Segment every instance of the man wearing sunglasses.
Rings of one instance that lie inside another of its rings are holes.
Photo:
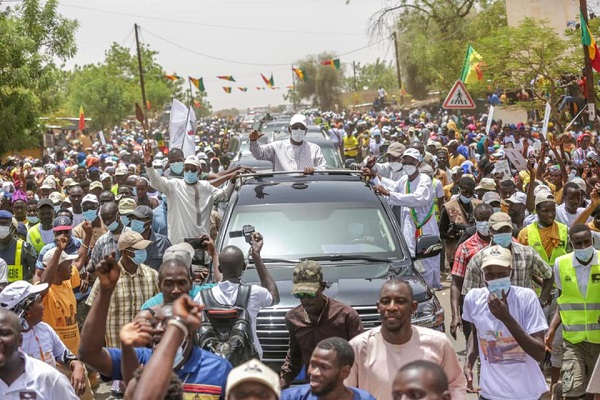
[[[253,156],[258,160],[264,160],[271,161],[273,166],[273,171],[304,171],[305,174],[311,174],[316,170],[322,170],[326,168],[326,162],[319,146],[304,140],[307,132],[307,121],[305,116],[301,114],[295,114],[291,119],[288,129],[290,136],[289,140],[276,141],[262,146],[258,144],[258,139],[265,135],[254,130],[249,136],[250,142],[250,150]]]
[[[325,296],[323,293],[327,285],[323,278],[322,266],[317,261],[305,260],[297,264],[293,272],[293,280],[292,295],[300,300],[301,304],[287,313],[285,317],[285,323],[290,336],[289,348],[284,364],[281,369],[280,380],[282,388],[288,387],[304,367],[309,365],[312,354],[320,341],[333,337],[338,337],[349,340],[363,332],[364,328],[357,312],[350,306]]]

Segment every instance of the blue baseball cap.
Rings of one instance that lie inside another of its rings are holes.
[[[13,218],[13,214],[8,211],[4,210],[0,210],[0,219],[11,219]]]

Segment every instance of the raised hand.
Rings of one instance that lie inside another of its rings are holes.
[[[111,254],[106,256],[96,265],[95,270],[101,287],[107,289],[112,289],[115,287],[118,280],[120,276],[121,270],[115,258],[115,254],[113,251]]]
[[[249,140],[251,141],[255,141],[264,136],[264,134],[259,132],[256,129],[249,134]]]
[[[152,163],[153,155],[152,145],[149,142],[143,145],[143,153],[144,161],[146,165],[150,165]]]
[[[147,320],[137,319],[136,320],[123,326],[119,333],[120,340],[123,345],[133,347],[145,347],[153,343],[154,328]]]
[[[186,293],[174,301],[173,306],[173,315],[182,319],[186,324],[190,332],[194,332],[200,327],[202,320],[202,312],[205,306],[194,302]]]

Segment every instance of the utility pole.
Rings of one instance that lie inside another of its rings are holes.
[[[136,22],[134,25],[137,53],[139,72],[139,77],[141,89],[142,97],[142,105],[143,103],[142,109],[147,108],[147,103],[145,91],[144,77],[142,63],[142,58],[140,46],[138,30],[139,30],[139,26]],[[144,114],[144,120],[143,127],[146,131],[147,120],[145,111]]]
[[[403,91],[402,78],[401,80],[400,62],[398,52],[397,38],[397,34],[395,30],[392,35],[393,35],[395,53],[396,67],[397,73],[398,87],[401,91],[401,104],[403,104],[404,100]]]
[[[594,82],[593,77],[593,72],[587,46],[584,43],[583,47],[584,53],[584,74],[586,81],[586,94],[588,110],[588,114],[590,126],[598,126],[596,119],[595,98]],[[587,0],[580,0],[580,10],[587,25],[588,25],[588,21]]]
[[[356,63],[357,62],[353,61],[353,68],[354,86],[354,92],[357,92],[357,86],[356,69]]]

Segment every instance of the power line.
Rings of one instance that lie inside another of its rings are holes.
[[[192,21],[171,19],[167,18],[149,16],[145,15],[138,15],[129,13],[98,9],[61,3],[60,6],[64,7],[84,10],[103,13],[120,16],[126,16],[140,19],[144,19],[183,24],[221,29],[226,29],[248,31],[266,32],[271,33],[307,34],[318,35],[328,35],[351,36],[364,36],[360,33],[338,32],[310,31],[280,30],[276,29],[260,28],[213,24],[203,23]]]

